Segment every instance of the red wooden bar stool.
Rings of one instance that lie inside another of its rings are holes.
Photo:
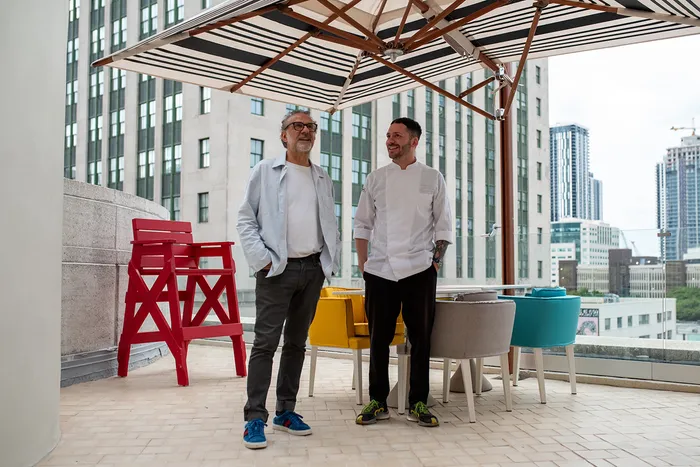
[[[165,341],[175,360],[178,384],[186,387],[189,383],[186,359],[189,344],[192,339],[228,336],[232,339],[236,372],[238,376],[246,376],[246,354],[235,283],[235,267],[231,249],[233,242],[193,243],[191,223],[187,222],[141,219],[133,219],[132,223],[134,240],[131,259],[128,266],[129,281],[125,299],[126,306],[123,328],[118,347],[118,376],[127,377],[131,345],[135,344]],[[200,258],[221,258],[222,269],[199,269]],[[206,300],[193,316],[195,295],[198,285]],[[149,314],[157,327],[157,331],[139,332]],[[222,324],[218,325],[203,325],[212,309]],[[159,306],[161,302],[169,303],[170,323],[164,317]],[[187,277],[185,290],[178,290],[178,277]],[[228,312],[218,300],[225,290]],[[220,276],[211,288],[205,276]],[[150,288],[145,281],[146,276],[156,276],[156,280]],[[180,308],[181,300],[184,304],[182,314]]]

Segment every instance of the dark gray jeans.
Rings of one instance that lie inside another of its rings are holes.
[[[248,400],[244,409],[245,420],[261,419],[267,423],[268,415],[265,404],[270,384],[274,355],[284,328],[284,341],[277,379],[277,396],[276,411],[294,411],[305,354],[306,343],[309,328],[313,320],[321,289],[325,278],[321,266],[319,256],[315,255],[305,258],[289,258],[287,266],[282,274],[269,278],[265,277],[266,271],[256,272],[256,320],[254,329],[255,337],[249,360],[247,387]]]

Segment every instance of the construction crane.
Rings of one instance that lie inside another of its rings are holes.
[[[695,125],[695,120],[693,117],[692,120],[691,127],[671,127],[672,132],[673,131],[686,130],[692,130],[692,135],[690,136],[696,136],[696,132],[697,128]]]
[[[627,239],[623,231],[621,230],[620,229],[620,234],[623,241],[626,249],[630,249],[628,243]],[[632,249],[631,249],[636,256],[640,256],[639,252],[636,246],[634,241],[629,242],[632,244]]]

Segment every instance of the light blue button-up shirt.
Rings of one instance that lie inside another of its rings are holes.
[[[239,210],[237,228],[244,254],[252,270],[259,271],[269,263],[273,263],[266,277],[272,277],[280,274],[285,270],[287,263],[287,227],[286,156],[284,155],[274,160],[269,159],[261,161],[253,169],[247,185],[244,200]],[[335,211],[333,184],[328,174],[320,167],[312,163],[312,174],[317,196],[319,219],[324,243],[320,258],[324,274],[328,280],[338,272],[342,247]]]

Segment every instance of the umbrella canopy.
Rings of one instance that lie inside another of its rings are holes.
[[[700,0],[539,0],[535,2],[499,0],[229,0],[135,45],[97,61],[92,66],[109,66],[178,81],[330,111],[356,105],[422,85],[427,86],[491,119],[501,119],[509,108],[514,94],[492,115],[468,103],[464,96],[495,79],[503,86],[516,86],[526,58],[537,58],[682,36],[700,33]],[[430,83],[482,68],[493,70],[493,76],[458,95],[453,95]],[[512,77],[507,74],[502,64],[519,60],[520,65]]]

